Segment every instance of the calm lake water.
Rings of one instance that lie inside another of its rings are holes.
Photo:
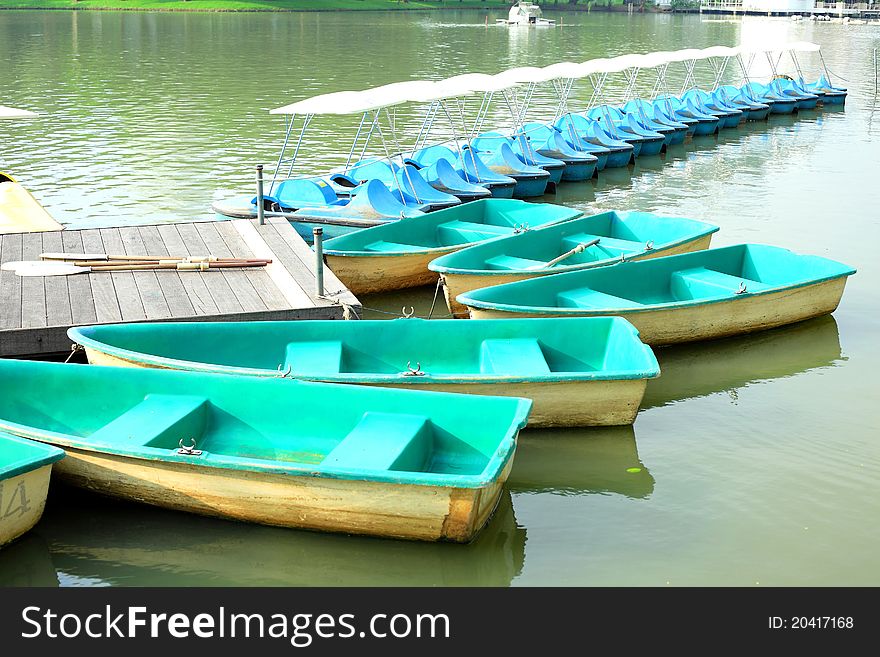
[[[707,20],[698,16],[566,14],[562,29],[514,30],[485,26],[480,12],[237,15],[0,11],[0,103],[42,112],[36,122],[0,124],[0,167],[19,177],[59,220],[73,227],[209,218],[211,200],[248,191],[253,164],[274,161],[283,125],[266,111],[313,94],[392,82],[620,54],[778,39],[821,43],[830,70],[845,77],[851,92],[845,109],[806,112],[687,143],[663,157],[639,160],[634,168],[603,172],[598,182],[565,185],[545,200],[584,209],[639,209],[712,221],[723,227],[713,243],[762,242],[838,259],[858,268],[835,316],[739,339],[658,350],[663,375],[651,384],[634,428],[524,432],[509,483],[495,518],[476,542],[467,546],[422,544],[317,534],[219,521],[111,501],[67,489],[56,490],[36,531],[0,553],[0,583],[56,585],[880,585],[880,415],[877,410],[878,334],[880,117],[876,110],[872,49],[880,44],[880,26],[795,23],[782,19]],[[339,165],[347,150],[355,123],[316,120],[308,145],[307,166]],[[367,307],[391,312],[410,305],[427,313],[433,289],[362,299]],[[536,116],[550,107],[550,98],[538,97]]]

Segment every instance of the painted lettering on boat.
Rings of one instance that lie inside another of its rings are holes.
[[[22,517],[32,509],[24,481],[19,481],[17,485],[10,492],[7,487],[0,481],[0,510],[2,510],[2,515],[0,519],[4,519],[17,516]]]

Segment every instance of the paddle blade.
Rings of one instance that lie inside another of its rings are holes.
[[[51,276],[76,274],[89,272],[90,268],[57,261],[16,261],[3,264],[3,269],[9,271],[14,271],[18,276],[23,277]]]

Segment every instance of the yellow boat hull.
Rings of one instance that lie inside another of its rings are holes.
[[[633,424],[647,385],[647,379],[617,380],[508,383],[388,384],[361,384],[404,389],[497,396],[525,397],[533,400],[533,406],[528,421],[528,428],[555,427],[610,426]],[[131,361],[86,347],[85,352],[90,363],[96,365],[131,367],[160,367]]]
[[[474,308],[468,308],[471,317],[475,319],[562,316],[600,316],[615,315],[624,317],[636,327],[644,343],[654,346],[720,338],[773,328],[832,313],[838,307],[846,282],[846,276],[805,286],[771,293],[741,296],[727,300],[677,308],[662,308],[654,310],[637,310],[623,309],[614,312],[524,313]]]
[[[445,249],[433,249],[429,252],[365,256],[352,255],[342,256],[326,254],[325,259],[326,263],[343,284],[355,295],[377,293],[422,286],[437,283],[438,274],[427,269],[427,265],[434,259],[460,249],[461,245]]]
[[[11,542],[31,529],[40,519],[44,510],[49,486],[52,464],[47,464],[31,471],[23,473],[0,482],[0,547]]]
[[[0,234],[53,231],[63,229],[29,192],[8,176],[0,173]]]
[[[470,542],[488,521],[500,498],[503,485],[509,474],[512,462],[508,463],[498,480],[480,489],[437,487],[244,471],[234,471],[173,462],[153,461],[65,447],[67,455],[57,466],[59,476],[71,484],[106,495],[191,513],[281,527],[427,541]]]
[[[456,301],[456,297],[461,294],[486,287],[509,283],[545,275],[553,272],[531,272],[520,271],[507,274],[493,275],[443,273],[443,288],[447,306],[454,317],[459,318],[468,318],[468,308]],[[691,241],[666,249],[660,250],[633,257],[629,260],[643,260],[658,257],[698,251],[708,249],[711,243],[712,233]]]

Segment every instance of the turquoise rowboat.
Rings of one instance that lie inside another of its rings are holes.
[[[427,266],[442,277],[447,304],[454,317],[467,317],[467,308],[456,302],[456,296],[481,288],[552,274],[614,264],[620,261],[656,257],[705,249],[709,247],[713,233],[719,230],[717,226],[685,218],[665,217],[643,212],[621,212],[609,211],[478,244],[435,259]]]
[[[44,509],[49,486],[52,464],[64,457],[64,452],[60,449],[16,437],[4,432],[0,432],[0,546],[6,545],[28,531],[39,521]]]
[[[495,507],[512,464],[518,432],[526,423],[531,405],[529,400],[338,386],[290,380],[21,361],[0,361],[0,430],[64,448],[68,456],[57,465],[58,474],[71,483],[101,493],[178,510],[269,525],[420,540],[470,541],[483,527]]]
[[[776,327],[831,313],[838,307],[847,279],[856,270],[846,265],[823,257],[799,255],[779,247],[746,244],[554,275],[476,290],[459,296],[456,301],[468,307],[471,317],[478,318],[605,316],[622,315],[634,324],[647,344],[660,345],[724,337]]]
[[[90,362],[95,364],[161,368],[270,377],[281,373],[302,380],[532,398],[534,403],[529,426],[576,426],[626,424],[633,422],[648,379],[660,375],[656,359],[629,323],[619,318],[588,318],[575,320],[541,319],[498,321],[468,321],[411,319],[337,322],[322,321],[118,324],[71,328],[67,334],[85,349]]]
[[[428,263],[435,258],[478,242],[523,231],[528,228],[565,221],[581,215],[581,211],[550,204],[540,204],[511,199],[484,199],[424,215],[362,230],[324,241],[324,255],[328,266],[353,294],[364,294],[388,291],[430,284],[438,281],[438,275],[428,269]]]

